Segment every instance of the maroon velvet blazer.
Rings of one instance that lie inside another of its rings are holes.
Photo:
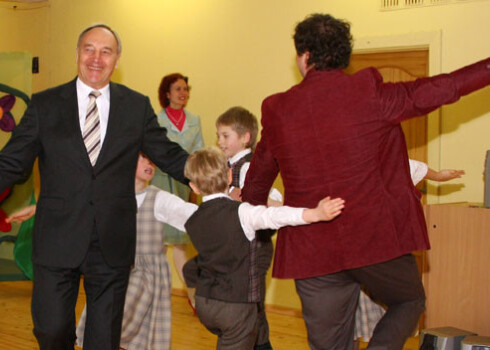
[[[332,221],[302,226],[281,228],[278,235],[273,272],[273,277],[298,279],[317,276],[386,261],[417,250],[424,250],[430,247],[418,191],[414,188],[410,176],[406,144],[400,123],[406,119],[427,114],[442,105],[457,101],[459,97],[490,84],[490,58],[452,73],[405,83],[384,83],[377,69],[369,68],[349,76],[338,70],[322,71],[310,70],[303,81],[285,92],[269,96],[262,104],[262,136],[254,154],[242,193],[243,199],[254,204],[266,203],[268,192],[277,174],[281,173],[285,189],[285,205],[304,207],[315,207],[320,199],[326,196],[341,197],[347,201],[342,214]]]

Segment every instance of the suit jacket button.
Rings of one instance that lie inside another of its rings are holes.
[[[96,179],[96,175],[94,174],[92,174],[92,179],[95,180]]]
[[[90,205],[94,205],[94,203],[91,199],[89,202]]]

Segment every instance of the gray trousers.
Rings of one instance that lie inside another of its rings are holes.
[[[332,274],[307,279],[295,280],[296,288],[302,303],[302,309],[308,333],[308,341],[312,350],[343,350],[352,348],[356,309],[361,285],[376,299],[380,301],[388,307],[387,312],[377,325],[367,349],[401,350],[406,340],[416,328],[420,316],[425,309],[425,294],[414,256],[410,254],[385,262],[355,269],[347,270]]]
[[[253,349],[257,336],[257,321],[258,303],[234,303],[211,299],[206,298],[196,295],[196,307],[197,315],[202,323],[209,331],[218,336],[217,350],[244,350]]]

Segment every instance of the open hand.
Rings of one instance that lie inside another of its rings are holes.
[[[345,206],[345,200],[338,198],[332,199],[328,196],[320,201],[317,207],[320,211],[320,221],[327,221],[331,220],[337,216],[341,214],[342,210]]]
[[[457,178],[461,178],[461,176],[465,174],[465,171],[463,170],[445,169],[438,171],[437,177],[438,181],[448,181]]]
[[[4,220],[8,223],[13,222],[17,223],[21,223],[29,219],[35,214],[36,210],[36,206],[35,205],[31,205],[29,206],[24,208],[13,213],[7,218]]]
[[[311,223],[321,221],[329,221],[333,219],[342,213],[342,211],[345,206],[345,200],[338,198],[332,199],[328,196],[321,200],[318,204],[316,208],[312,209],[308,209],[303,212],[303,219],[307,222]]]

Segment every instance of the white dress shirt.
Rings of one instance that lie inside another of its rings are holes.
[[[241,226],[248,240],[251,241],[255,238],[255,231],[263,229],[278,229],[284,226],[294,226],[308,224],[304,220],[302,216],[304,208],[296,208],[285,206],[277,207],[255,206],[245,202],[240,204],[238,211]],[[231,199],[227,194],[221,193],[217,193],[211,195],[203,196],[202,200],[205,202],[217,198],[223,197]]]
[[[262,229],[278,229],[284,226],[294,226],[308,224],[304,220],[302,216],[304,208],[295,208],[286,206],[276,207],[254,206],[248,203],[243,203],[239,205],[238,213],[241,226],[248,240],[251,241],[255,238],[255,231]],[[188,219],[199,207],[195,204],[187,202],[176,196],[165,191],[161,191],[156,194],[154,209],[154,215],[157,220],[168,224],[175,227],[181,231],[185,231],[184,225]],[[203,202],[222,197],[232,200],[229,196],[223,193],[218,193],[202,197]],[[140,192],[136,194],[137,205],[139,209],[146,196],[146,192]]]
[[[428,169],[428,165],[425,163],[411,159],[409,159],[409,162],[411,177],[413,184],[416,185],[427,175]]]
[[[197,210],[198,206],[195,204],[184,201],[181,198],[162,190],[156,194],[154,208],[154,216],[159,221],[170,225],[182,231],[185,231],[184,225],[190,216]],[[136,193],[137,207],[140,208],[146,196],[146,192],[147,191]]]
[[[101,94],[96,100],[97,107],[99,116],[100,124],[101,148],[105,138],[108,122],[109,117],[110,101],[110,91],[109,84],[102,88],[98,90]],[[81,81],[78,77],[76,83],[80,129],[83,137],[83,133],[86,115],[89,102],[89,94],[95,90]]]

